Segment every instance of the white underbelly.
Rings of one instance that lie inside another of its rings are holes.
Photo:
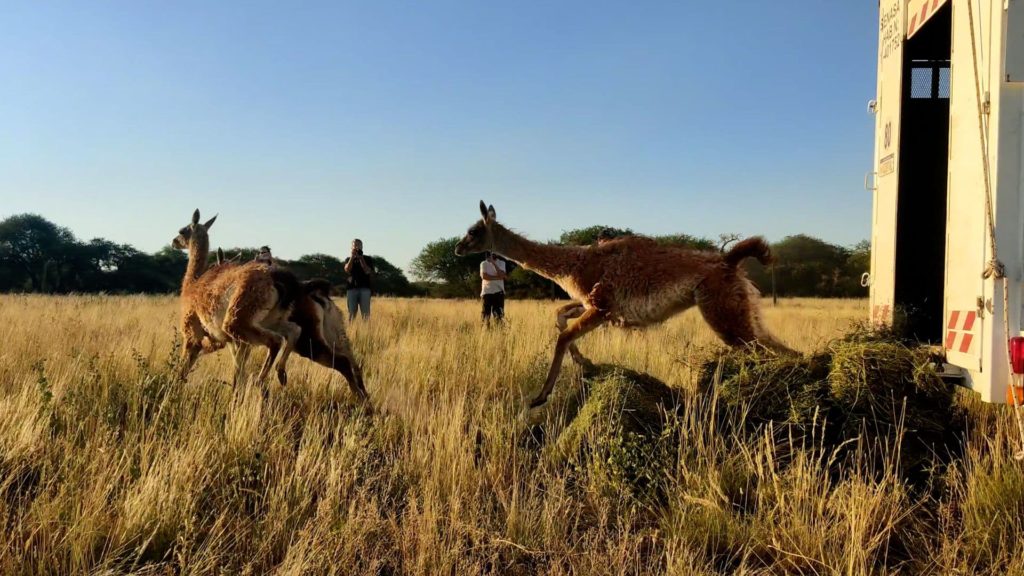
[[[692,286],[683,285],[652,293],[629,297],[619,298],[614,314],[613,322],[626,326],[641,326],[661,322],[695,305],[695,297]]]
[[[589,291],[583,291],[571,278],[559,277],[554,279],[556,283],[564,290],[571,299],[579,302],[586,303],[589,295]]]
[[[223,343],[231,340],[230,336],[223,330],[224,323],[233,290],[226,290],[218,299],[211,313],[202,317],[201,321],[205,330],[211,339]]]

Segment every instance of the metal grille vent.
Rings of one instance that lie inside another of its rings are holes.
[[[948,60],[935,61],[923,60],[916,60],[911,62],[910,95],[911,99],[948,99],[950,95],[950,72]]]

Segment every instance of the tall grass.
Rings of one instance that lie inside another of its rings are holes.
[[[697,368],[720,346],[695,312],[645,331],[597,330],[580,343],[588,357],[651,374],[682,391],[696,408],[679,417],[678,465],[665,483],[665,502],[633,505],[572,484],[564,470],[540,461],[537,449],[519,441],[533,417],[523,407],[543,382],[555,334],[552,302],[509,302],[507,327],[484,331],[474,302],[375,299],[372,321],[349,327],[375,409],[372,415],[353,402],[341,377],[295,357],[288,388],[273,387],[268,400],[253,386],[230,389],[231,362],[226,352],[203,358],[185,385],[172,379],[178,302],[174,298],[3,296],[0,303],[0,572],[6,574],[145,573],[531,574],[732,573],[759,574],[1024,573],[1024,469],[1012,459],[1015,438],[1008,411],[965,399],[973,424],[963,457],[952,461],[926,490],[906,485],[895,462],[836,475],[828,452],[765,430],[759,438],[725,438],[709,415],[717,395],[695,398]],[[864,301],[787,300],[765,310],[766,322],[784,342],[805,351],[818,349],[867,315]],[[558,387],[570,387],[578,371],[568,363]]]

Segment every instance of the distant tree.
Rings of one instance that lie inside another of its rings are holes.
[[[455,255],[454,250],[459,238],[453,237],[441,239],[428,243],[411,263],[410,267],[414,277],[422,281],[442,282],[447,284],[452,294],[467,297],[476,295],[479,291],[479,266],[484,257],[478,254],[462,257]]]
[[[855,245],[850,251],[844,267],[845,287],[846,295],[857,296],[866,295],[867,289],[861,286],[860,281],[861,277],[865,272],[869,272],[871,268],[871,245],[870,241],[864,240]]]
[[[812,262],[839,265],[844,262],[847,256],[847,251],[841,247],[825,242],[817,238],[801,234],[786,237],[772,246],[773,253],[780,262],[799,263]]]
[[[26,273],[12,261],[5,260],[0,253],[0,292],[19,292],[31,289],[31,284]]]
[[[588,227],[563,231],[556,243],[569,246],[574,245],[589,245],[595,243],[602,230],[608,230],[615,237],[635,234],[632,230],[600,225],[594,225]]]
[[[424,296],[426,292],[411,284],[402,270],[392,264],[383,257],[374,255],[370,255],[377,273],[374,279],[374,291],[382,295],[401,296]]]
[[[725,251],[728,246],[733,243],[741,239],[742,235],[735,233],[723,233],[718,235],[719,242],[718,247],[720,251]]]
[[[70,231],[35,214],[21,214],[0,221],[0,291],[160,293],[178,292],[187,263],[187,252],[166,247],[153,254],[146,254],[131,246],[99,238],[80,243]],[[864,296],[867,290],[860,286],[860,275],[870,269],[870,242],[864,241],[848,249],[805,235],[793,235],[773,244],[776,286],[781,296]],[[411,271],[418,281],[412,284],[402,271],[380,256],[373,256],[378,270],[376,285],[378,293],[400,296],[477,297],[480,288],[479,267],[483,255],[456,256],[453,251],[459,239],[455,236],[430,242],[411,263]],[[506,291],[513,298],[566,298],[566,294],[553,282],[508,261]],[[303,278],[324,277],[342,290],[348,284],[342,261],[331,255],[314,253],[290,262],[280,260]],[[721,234],[716,241],[684,234],[671,234],[650,237],[657,243],[707,250],[721,250],[739,238],[734,234]],[[597,225],[563,232],[554,244],[591,245],[603,229],[617,235],[633,234],[632,230]],[[771,270],[750,258],[744,264],[752,280],[766,293],[771,289]],[[227,248],[226,257],[246,264],[258,253],[254,248]]]
[[[113,272],[118,270],[125,260],[140,253],[135,248],[127,244],[119,245],[111,241],[100,238],[94,238],[81,247],[81,254],[88,260],[89,266],[101,272]]]
[[[535,273],[509,262],[509,277],[505,284],[506,290],[510,297],[515,298],[560,299],[569,298],[563,289],[554,282]]]
[[[687,234],[679,233],[674,234],[654,236],[653,239],[660,244],[678,246],[698,250],[717,250],[719,245],[710,239],[697,237]]]
[[[864,291],[859,285],[860,273],[851,269],[851,257],[855,264],[865,257],[863,253],[854,258],[852,250],[825,242],[817,238],[801,234],[787,237],[771,246],[775,260],[775,276],[777,293],[781,296],[799,296],[848,297],[864,295]],[[770,290],[770,270],[749,258],[745,264],[752,280],[764,291]]]
[[[844,248],[824,242],[819,239],[804,235],[788,236],[775,245],[773,251],[777,259],[776,274],[779,285],[785,287],[785,293],[798,296],[811,296],[816,295],[837,296],[838,272],[845,266],[848,254]]]
[[[10,217],[0,222],[0,260],[6,268],[19,275],[32,291],[58,291],[62,289],[64,277],[68,272],[65,268],[76,251],[78,242],[68,229],[58,226],[38,215],[32,214],[23,214]],[[18,279],[14,278],[12,283],[19,284]]]
[[[122,261],[120,247],[113,242],[99,238],[95,238],[86,243],[77,245],[66,254],[65,260],[72,260],[76,263],[71,267],[74,271],[74,278],[68,283],[73,285],[73,290],[86,291],[117,291],[112,279]],[[126,250],[137,252],[129,246],[125,246]]]
[[[596,242],[598,234],[603,230],[609,230],[614,237],[634,235],[634,231],[628,228],[618,228],[599,225],[589,226],[589,227],[565,231],[561,234],[557,243],[564,245],[589,245]],[[679,246],[696,249],[718,249],[719,245],[708,239],[681,233],[649,237],[661,244]],[[723,235],[719,238],[727,237]]]
[[[855,274],[858,278],[862,273],[870,271],[871,259],[871,243],[867,240],[863,240],[850,249],[846,264],[848,270],[850,274]]]
[[[168,287],[159,291],[175,292],[179,290],[187,265],[188,260],[187,256],[183,251],[175,249],[167,245],[152,256],[153,273],[160,281],[160,285]]]
[[[317,277],[326,279],[340,292],[347,289],[349,275],[345,272],[343,261],[331,255],[320,253],[301,256],[298,260],[280,262],[305,279]],[[374,281],[374,291],[382,295],[405,296],[418,296],[425,295],[426,291],[419,288],[410,283],[402,270],[392,264],[382,256],[376,255],[368,255],[372,260],[377,271]]]
[[[288,266],[294,270],[297,274],[307,279],[317,277],[326,279],[333,285],[342,290],[346,287],[348,276],[344,269],[344,265],[341,260],[331,255],[320,253],[305,255],[295,261],[289,262]]]

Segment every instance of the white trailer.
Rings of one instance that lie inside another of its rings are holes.
[[[877,324],[894,324],[914,338],[943,348],[948,367],[987,402],[1007,402],[1011,370],[1007,363],[1008,339],[1024,335],[1024,63],[1024,0],[880,0],[877,94],[870,106],[876,119],[874,165],[869,186],[873,191],[873,214],[871,271],[863,280],[870,285],[870,319]],[[982,276],[995,261],[1004,265],[1006,282],[997,275]],[[1004,329],[1004,284],[1006,289],[1009,334]],[[989,230],[994,232],[995,256]]]

